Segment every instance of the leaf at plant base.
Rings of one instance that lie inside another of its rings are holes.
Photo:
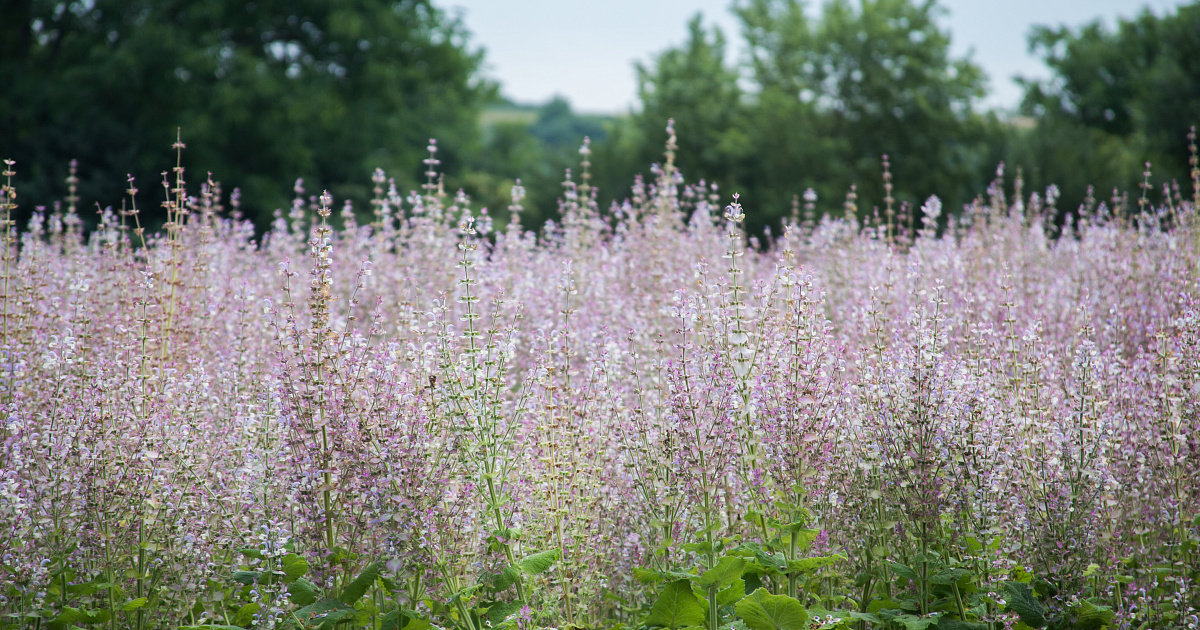
[[[918,575],[913,569],[900,563],[892,562],[889,563],[892,570],[898,576],[906,578],[914,582],[918,581]]]
[[[1115,618],[1115,614],[1112,609],[1106,606],[1099,606],[1090,602],[1085,600],[1076,606],[1076,610],[1078,614],[1078,619],[1076,627],[1082,630],[1097,630],[1111,624]]]
[[[522,604],[518,602],[496,602],[488,606],[486,617],[492,627],[499,625],[510,616],[520,611]]]
[[[933,584],[949,586],[955,584],[961,579],[971,574],[968,570],[960,568],[949,568],[939,571],[928,580]]]
[[[809,616],[803,605],[797,600],[785,595],[772,595],[762,587],[736,604],[735,611],[751,630],[806,630]]]
[[[878,615],[871,613],[864,613],[857,611],[848,611],[847,615],[854,619],[864,621],[874,625],[883,625],[883,620]]]
[[[295,554],[288,553],[282,560],[281,565],[284,576],[284,583],[289,584],[306,574],[309,569],[309,564],[305,559]]]
[[[378,561],[367,565],[355,580],[348,585],[339,598],[342,603],[351,606],[357,602],[367,591],[374,583],[379,576],[381,565]]]
[[[243,548],[238,550],[242,555],[253,558],[259,559],[263,559],[264,557],[263,553],[259,549],[253,548]]]
[[[234,616],[232,620],[234,626],[249,627],[253,620],[254,615],[259,612],[261,608],[260,604],[252,602],[242,606]]]
[[[991,630],[990,624],[981,622],[971,622],[954,619],[947,617],[942,617],[939,621],[936,627],[939,630]]]
[[[830,555],[832,556],[809,557],[791,561],[788,564],[788,572],[794,574],[798,573],[803,574],[809,574],[826,567],[834,564],[845,557],[838,555]]]
[[[380,630],[428,630],[432,627],[430,621],[414,611],[408,610],[393,610],[385,615],[381,621]]]
[[[519,561],[519,566],[524,573],[530,575],[538,575],[548,570],[559,557],[559,549],[552,549],[529,555]]]
[[[336,599],[324,599],[297,610],[293,615],[300,620],[303,628],[308,628],[314,626],[324,627],[333,625],[338,620],[355,613],[353,608]]]
[[[807,550],[815,540],[819,534],[819,530],[803,527],[803,521],[790,524],[786,527],[791,534],[797,538],[798,549],[802,551]]]
[[[892,620],[903,625],[906,630],[927,630],[930,626],[934,626],[938,624],[940,616],[937,612],[928,616],[923,616],[908,614],[897,615]]]
[[[740,578],[746,563],[744,559],[736,556],[723,556],[714,567],[703,573],[697,581],[697,586],[706,591],[710,588],[723,589],[731,585],[736,580]]]
[[[642,584],[650,584],[662,581],[666,579],[666,575],[661,571],[641,567],[633,568],[633,574],[636,580]]]
[[[716,597],[717,605],[721,607],[732,605],[739,601],[745,597],[745,581],[739,577],[728,587],[718,592]]]
[[[666,585],[655,602],[645,622],[646,626],[667,628],[671,630],[678,630],[685,627],[704,624],[705,616],[705,610],[692,591],[690,580],[682,579]]]
[[[1006,595],[1006,609],[1016,613],[1022,622],[1032,628],[1042,628],[1046,626],[1045,610],[1041,603],[1035,599],[1027,583],[1011,582],[1004,582],[1003,588]]]
[[[64,630],[74,625],[91,625],[105,623],[112,619],[111,613],[107,610],[90,610],[64,607],[55,618],[47,624],[51,630]]]
[[[520,578],[521,572],[520,568],[511,565],[504,568],[504,570],[494,576],[492,587],[496,590],[501,591],[516,583]]]
[[[251,585],[258,581],[261,574],[257,571],[233,571],[232,576],[234,581],[244,585]]]
[[[310,605],[317,600],[317,590],[316,585],[304,578],[299,578],[288,585],[289,599],[295,604],[302,607]]]
[[[145,606],[148,600],[146,597],[141,597],[132,600],[126,603],[122,606],[122,610],[126,612],[130,612]]]

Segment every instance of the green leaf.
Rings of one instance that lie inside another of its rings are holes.
[[[281,565],[284,575],[284,583],[289,584],[306,574],[309,569],[309,564],[305,559],[295,554],[288,553],[281,561]]]
[[[930,577],[929,582],[933,584],[949,586],[955,584],[962,578],[971,575],[968,570],[960,568],[948,568],[940,571]]]
[[[741,576],[747,562],[742,558],[734,556],[723,556],[714,567],[703,573],[697,581],[697,586],[705,590],[712,588],[719,590],[729,586]]]
[[[806,630],[809,616],[803,605],[797,600],[785,595],[772,595],[764,589],[760,588],[736,604],[735,611],[751,630]]]
[[[368,564],[355,580],[348,585],[339,598],[340,601],[349,606],[354,605],[367,591],[374,583],[379,576],[381,566],[379,562]]]
[[[132,600],[126,603],[122,606],[122,610],[126,612],[131,612],[145,606],[148,600],[146,597],[141,597]]]
[[[521,569],[525,574],[532,575],[538,575],[548,570],[559,557],[559,549],[552,549],[529,555],[519,561],[519,565]]]
[[[834,564],[845,557],[838,555],[833,555],[831,556],[811,557],[790,561],[788,564],[788,574],[811,574],[818,570]]]
[[[918,582],[918,576],[913,569],[905,565],[894,562],[889,563],[892,570],[898,576],[906,578],[914,582]]]
[[[703,624],[705,617],[705,610],[692,591],[691,582],[685,579],[681,579],[666,585],[655,602],[644,624],[651,627],[663,627],[673,630],[677,630],[684,627]]]
[[[1080,630],[1097,630],[1111,624],[1115,618],[1115,614],[1112,609],[1106,606],[1100,606],[1085,600],[1076,606],[1075,608],[1078,615],[1078,619],[1076,627]]]
[[[431,622],[414,611],[408,610],[393,610],[385,615],[381,622],[380,630],[429,630],[431,627]]]
[[[234,616],[232,620],[234,625],[244,627],[249,627],[253,622],[254,615],[259,612],[261,608],[260,604],[252,602],[242,606]]]
[[[242,555],[258,559],[264,559],[264,556],[260,549],[254,548],[243,548],[238,550]]]
[[[739,577],[728,587],[718,592],[716,597],[717,605],[720,607],[728,606],[736,603],[745,597],[745,581]]]
[[[508,566],[500,573],[494,576],[493,584],[493,588],[498,591],[506,589],[517,582],[520,578],[521,572],[519,568],[515,566]]]
[[[1028,584],[1010,581],[1004,583],[1003,588],[1006,595],[1006,609],[1016,613],[1022,622],[1032,628],[1044,628],[1047,624],[1044,608],[1040,602],[1035,599]]]
[[[936,626],[938,630],[991,630],[990,624],[981,622],[973,622],[963,621],[946,617],[942,617]]]
[[[324,628],[330,627],[342,618],[355,613],[354,609],[337,600],[331,599],[325,599],[304,607],[294,613],[295,617],[301,621],[303,627],[307,628],[314,625]]]
[[[232,575],[233,580],[244,585],[251,585],[255,583],[259,580],[261,574],[257,571],[234,571]]]
[[[906,630],[925,630],[931,626],[938,624],[940,613],[935,613],[929,616],[922,616],[907,614],[898,615],[892,619],[904,626]]]
[[[295,604],[299,606],[308,606],[317,600],[317,590],[316,585],[306,579],[300,578],[288,584],[289,599]]]
[[[799,521],[787,525],[785,529],[793,536],[795,536],[797,540],[798,549],[802,551],[807,550],[812,544],[820,533],[819,530],[804,527],[804,521]]]
[[[511,615],[520,611],[522,604],[518,602],[512,602],[506,603],[502,602],[498,602],[490,605],[487,610],[486,617],[491,626],[498,626]]]

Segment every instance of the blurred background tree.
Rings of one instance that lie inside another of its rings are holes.
[[[856,6],[845,0],[829,1],[816,19],[808,17],[800,0],[745,0],[734,5],[742,24],[749,56],[736,67],[726,66],[725,39],[719,29],[704,30],[698,15],[690,24],[688,42],[660,54],[649,66],[638,66],[641,108],[623,123],[634,128],[644,159],[661,156],[667,118],[674,117],[680,145],[678,164],[687,177],[719,182],[727,193],[740,192],[752,230],[778,224],[791,208],[793,197],[813,187],[824,210],[840,212],[846,190],[856,184],[864,215],[883,205],[882,154],[890,156],[896,212],[902,202],[917,203],[935,192],[953,204],[964,202],[986,185],[988,169],[1004,134],[995,116],[977,113],[975,104],[984,94],[983,72],[968,60],[950,58],[948,35],[935,24],[939,9],[933,0],[917,3],[906,0],[865,0]]]
[[[592,138],[592,176],[603,208],[628,196],[633,177],[662,159],[667,119],[674,118],[679,140],[677,162],[688,179],[720,183],[723,195],[740,192],[753,230],[777,226],[808,187],[818,192],[817,212],[840,214],[845,193],[856,185],[860,219],[886,215],[881,156],[889,155],[897,222],[904,222],[902,204],[918,207],[929,194],[940,195],[951,212],[985,190],[999,162],[1007,162],[1009,185],[1020,167],[1028,191],[1058,184],[1061,212],[1079,207],[1090,184],[1103,201],[1115,187],[1136,196],[1145,160],[1154,162],[1155,187],[1173,178],[1187,186],[1186,128],[1200,121],[1200,1],[1159,17],[1147,12],[1108,30],[1098,22],[1078,29],[1038,28],[1029,40],[1053,73],[1051,80],[1026,82],[1024,103],[1016,114],[983,110],[986,78],[970,59],[953,57],[937,0],[829,0],[815,11],[800,0],[733,0],[747,54],[731,63],[726,34],[694,17],[685,42],[637,65],[638,103],[631,113],[612,116],[580,115],[561,97],[540,105],[507,102],[482,74],[483,52],[471,48],[465,26],[427,0],[261,1],[199,0],[8,0],[0,31],[0,156],[16,159],[23,210],[64,197],[68,162],[79,158],[83,203],[120,204],[126,172],[137,175],[143,209],[158,206],[160,173],[171,165],[175,129],[182,126],[189,180],[196,184],[209,171],[229,189],[240,186],[248,216],[264,227],[274,209],[288,205],[294,178],[304,177],[310,194],[326,188],[365,211],[373,168],[384,168],[402,191],[419,185],[427,139],[437,137],[449,192],[461,187],[504,223],[512,185],[520,178],[528,193],[523,223],[532,230],[555,218],[565,170],[578,181],[579,147],[585,136]]]
[[[175,163],[171,148],[180,127],[185,145],[184,161],[191,183],[203,181],[209,171],[229,189],[239,186],[248,215],[264,226],[274,209],[288,205],[293,181],[302,176],[313,194],[327,187],[339,198],[368,199],[373,168],[383,168],[405,188],[417,184],[428,138],[439,139],[439,156],[449,173],[463,173],[462,156],[478,150],[477,118],[496,88],[480,77],[481,53],[469,50],[467,30],[427,0],[350,0],[335,3],[318,0],[20,0],[5,2],[0,33],[0,155],[16,160],[23,198],[40,202],[63,198],[69,160],[78,158],[81,197],[119,205],[127,173],[136,175],[143,208],[156,208],[162,198],[159,173]]]
[[[1147,11],[1133,20],[1120,20],[1112,31],[1097,21],[1078,29],[1039,27],[1029,37],[1030,48],[1043,58],[1054,74],[1049,81],[1026,82],[1021,112],[1029,117],[1024,129],[1014,127],[1007,150],[1009,163],[1024,165],[1025,178],[1037,188],[1057,184],[1065,200],[1059,212],[1076,209],[1085,198],[1089,184],[1096,187],[1095,196],[1102,201],[1111,199],[1113,189],[1137,196],[1145,162],[1151,161],[1156,200],[1163,182],[1178,182],[1189,196],[1186,135],[1190,126],[1200,124],[1200,2],[1181,7],[1176,13],[1157,16]]]

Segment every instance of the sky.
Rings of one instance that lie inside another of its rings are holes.
[[[537,104],[561,94],[577,112],[612,114],[626,112],[636,106],[635,62],[649,63],[657,53],[686,41],[686,23],[699,11],[708,25],[716,24],[723,30],[730,45],[730,62],[741,53],[738,21],[728,9],[731,0],[441,0],[435,3],[451,12],[459,11],[472,37],[472,46],[485,48],[487,75],[501,84],[502,94],[520,103]],[[1012,77],[1045,78],[1050,74],[1040,60],[1028,53],[1026,35],[1034,24],[1077,26],[1099,19],[1112,27],[1118,17],[1135,17],[1146,7],[1160,16],[1188,2],[1172,0],[940,0],[946,10],[940,24],[950,31],[954,57],[970,56],[989,76],[989,95],[982,105],[1004,109],[1016,107],[1022,93]]]

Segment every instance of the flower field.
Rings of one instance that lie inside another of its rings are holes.
[[[1003,176],[971,206],[951,212],[932,197],[917,214],[808,196],[785,231],[768,242],[745,238],[737,197],[682,178],[669,155],[623,206],[597,208],[586,172],[565,187],[561,221],[536,234],[505,226],[439,186],[435,144],[431,146],[427,186],[409,194],[378,173],[370,224],[298,184],[296,201],[261,238],[239,217],[236,196],[172,175],[163,230],[143,230],[136,210],[104,211],[85,237],[78,208],[38,213],[22,233],[8,223],[3,250],[0,458],[0,628],[359,627],[402,630],[554,627],[779,630],[822,628],[1196,628],[1200,621],[1200,169],[1184,189],[1087,204],[1056,223],[1055,190],[1030,192]],[[20,165],[11,166],[2,200],[6,217],[20,200]]]

